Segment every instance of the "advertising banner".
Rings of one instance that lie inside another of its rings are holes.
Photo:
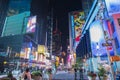
[[[44,54],[45,52],[45,46],[43,45],[38,45],[38,49],[37,50],[39,54]]]
[[[85,22],[85,16],[83,11],[79,12],[81,11],[74,11],[73,13],[72,11],[71,17],[71,21],[72,25],[71,23],[72,27],[71,25],[72,29],[71,27],[72,31],[71,29],[71,34],[73,38],[74,39],[72,43],[73,43],[74,47],[76,48],[80,40],[82,29],[83,26]]]

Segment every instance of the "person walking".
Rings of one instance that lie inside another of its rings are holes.
[[[74,68],[74,71],[75,75],[74,73],[75,77],[75,80],[77,80],[77,70],[78,69]]]
[[[32,80],[31,77],[31,73],[29,72],[29,68],[27,68],[23,73],[23,77],[24,79],[22,80]]]

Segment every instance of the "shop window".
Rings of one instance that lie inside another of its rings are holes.
[[[117,37],[116,36],[115,41],[116,49],[120,48],[119,47],[119,45]]]

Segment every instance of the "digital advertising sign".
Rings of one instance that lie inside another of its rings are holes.
[[[91,43],[92,55],[95,56],[107,56],[107,50],[109,50],[110,54],[110,55],[114,55],[113,48],[112,46],[103,46],[103,44],[106,44],[105,37],[108,38],[106,37],[110,38],[110,34],[108,30],[107,22],[105,21],[103,21],[102,25],[101,23],[98,19],[98,21],[94,21],[90,26],[90,35]]]
[[[84,17],[85,19],[84,12],[75,12],[73,13],[74,19],[74,23],[75,37],[75,41],[80,41],[81,34],[83,25],[84,25],[85,21]]]
[[[26,33],[31,33],[35,32],[36,24],[36,16],[31,16],[33,17],[29,17],[28,20],[27,26]]]

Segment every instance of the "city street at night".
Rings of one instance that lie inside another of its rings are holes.
[[[0,80],[120,80],[120,0],[0,0]]]

